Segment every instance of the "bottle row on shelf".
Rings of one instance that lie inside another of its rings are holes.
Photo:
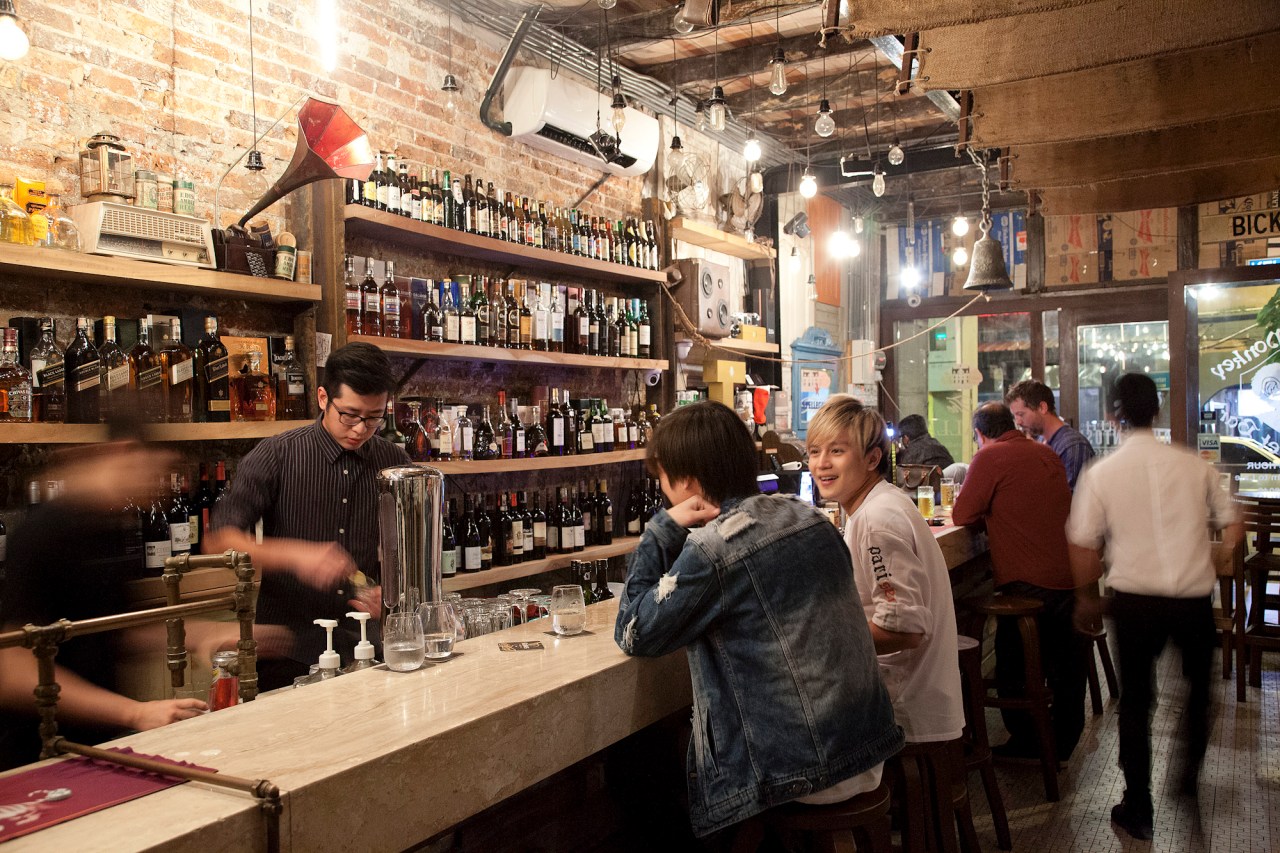
[[[285,337],[283,355],[270,374],[263,371],[264,354],[256,348],[245,352],[239,369],[232,372],[229,351],[218,334],[217,317],[206,317],[203,336],[193,348],[184,343],[181,319],[174,318],[154,327],[150,316],[137,321],[137,342],[127,351],[118,344],[116,317],[105,316],[93,337],[94,325],[86,316],[77,319],[75,336],[64,351],[56,342],[54,321],[47,317],[39,319],[39,338],[25,359],[20,358],[19,328],[4,328],[0,367],[0,422],[93,424],[108,421],[114,413],[131,412],[142,421],[175,423],[288,420],[306,418],[308,409],[306,377],[290,336]]]
[[[633,483],[624,513],[615,514],[606,479],[598,481],[594,493],[584,484],[556,487],[555,498],[537,491],[506,491],[489,495],[466,495],[459,514],[457,499],[450,499],[442,528],[442,573],[446,578],[461,572],[475,572],[584,551],[586,547],[612,544],[615,536],[639,536],[663,502],[657,481],[647,479]]]
[[[493,181],[486,182],[469,174],[457,181],[449,170],[412,168],[393,153],[380,152],[367,181],[349,180],[346,201],[444,227],[523,245],[651,270],[661,269],[659,245],[654,221],[631,216],[611,221],[608,217],[496,190]]]
[[[568,390],[550,388],[545,419],[540,404],[521,408],[515,398],[508,399],[504,390],[497,393],[497,421],[492,420],[490,406],[482,404],[446,405],[440,397],[428,400],[424,411],[422,400],[403,400],[409,415],[397,421],[395,401],[389,401],[381,435],[394,443],[403,445],[414,462],[514,459],[610,452],[645,447],[660,418],[656,405],[650,405],[648,412],[638,406],[635,415],[621,408],[609,408],[607,398],[570,399]]]
[[[651,358],[652,330],[648,301],[637,298],[610,297],[591,289],[513,279],[504,281],[481,275],[456,275],[449,279],[409,279],[407,289],[401,289],[395,279],[394,261],[386,261],[382,285],[377,284],[375,258],[366,258],[364,279],[357,279],[355,258],[347,255],[344,288],[346,334],[610,357]]]

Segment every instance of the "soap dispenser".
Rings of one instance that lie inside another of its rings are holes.
[[[367,640],[367,622],[371,618],[368,612],[355,611],[345,614],[350,618],[356,619],[360,624],[361,639],[354,649],[354,660],[341,670],[344,674],[377,666],[380,662],[375,659],[375,649],[373,644]]]
[[[312,621],[326,630],[326,650],[319,656],[318,665],[307,675],[298,677],[294,681],[294,687],[304,686],[341,675],[339,654],[333,650],[333,631],[337,626],[337,620],[331,619],[316,619]]]

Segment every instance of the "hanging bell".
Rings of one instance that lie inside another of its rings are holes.
[[[963,287],[967,291],[985,292],[1012,289],[1013,285],[1006,266],[1002,247],[999,241],[989,236],[989,222],[983,221],[981,225],[982,234],[972,248],[968,278]]]

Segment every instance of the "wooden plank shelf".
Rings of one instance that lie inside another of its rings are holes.
[[[571,560],[603,559],[628,554],[640,543],[641,536],[615,538],[613,544],[587,547],[582,551],[571,554],[555,555],[542,560],[533,561],[472,573],[460,573],[444,580],[445,592],[462,591],[532,576],[568,566]]]
[[[60,250],[0,243],[0,273],[48,281],[66,281],[98,285],[125,286],[176,292],[197,293],[220,297],[233,297],[262,302],[321,302],[321,290],[319,286],[196,268],[116,257],[95,255]]]
[[[510,349],[359,335],[351,335],[347,342],[362,342],[374,345],[391,355],[431,359],[462,360],[493,362],[510,362],[542,366],[551,365],[586,368],[658,370],[668,370],[669,364],[664,360],[593,356],[576,354]]]
[[[360,205],[347,204],[344,211],[347,233],[473,259],[511,265],[516,268],[574,275],[621,284],[657,284],[667,282],[666,272],[642,269],[514,243],[422,222]]]
[[[261,439],[312,423],[311,420],[275,421],[231,423],[194,423],[146,424],[142,427],[149,441],[195,441]],[[0,444],[75,444],[105,441],[107,437],[107,426],[101,424],[17,423],[0,424]]]
[[[474,461],[439,461],[416,463],[423,467],[429,467],[448,475],[469,475],[520,472],[554,469],[565,469],[614,464],[643,460],[647,451],[643,448],[610,452],[529,458]]]
[[[711,343],[715,347],[751,355],[779,355],[781,345],[764,342],[757,342],[731,338],[723,338],[721,339],[711,339]],[[701,351],[705,351],[704,347],[695,342],[694,349]]]
[[[740,235],[724,232],[710,225],[692,220],[685,217],[676,217],[669,222],[670,235],[674,239],[724,254],[747,260],[766,260],[776,258],[776,251],[769,247],[747,240]]]

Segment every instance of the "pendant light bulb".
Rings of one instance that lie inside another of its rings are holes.
[[[613,75],[611,82],[611,86],[613,94],[611,104],[614,135],[620,135],[626,121],[626,116],[625,112],[628,105],[627,100],[622,91],[622,83],[619,75]]]
[[[905,153],[898,140],[895,139],[888,151],[887,155],[887,159],[890,164],[896,166],[902,165],[905,159]]]
[[[861,248],[860,241],[855,237],[851,237],[847,245],[848,258],[855,258],[859,256],[861,252]]]
[[[970,231],[970,224],[967,218],[962,214],[957,214],[953,220],[951,226],[951,230],[954,235],[958,237],[963,237]]]
[[[792,271],[796,272],[800,270],[802,260],[798,252],[798,247],[793,246],[790,255],[790,266]]]
[[[20,25],[12,0],[3,0],[0,4],[0,60],[9,61],[16,61],[23,58],[29,51],[30,43],[28,37]]]
[[[673,20],[673,27],[676,32],[681,34],[686,35],[692,32],[694,28],[694,24],[686,19],[683,14],[684,7],[682,4],[678,9]]]
[[[697,103],[695,110],[696,126],[699,131],[705,131],[707,126],[707,110],[705,101],[700,99]]]
[[[708,100],[707,120],[711,129],[720,133],[725,129],[727,116],[726,101],[722,86],[717,85],[713,87],[711,96]]]
[[[676,134],[672,138],[666,161],[668,175],[675,174],[683,163],[685,157],[680,137]]]
[[[751,130],[744,145],[743,154],[744,159],[749,163],[755,163],[761,158],[762,154],[761,146],[753,130]]]
[[[864,231],[864,218],[860,215],[854,217],[854,230],[856,234],[862,234]]]
[[[827,247],[828,252],[833,258],[838,260],[850,257],[850,250],[849,246],[851,239],[848,233],[842,230],[836,230],[829,236]]]
[[[771,61],[771,66],[769,91],[776,96],[780,96],[786,93],[788,86],[786,75],[786,66],[785,55],[782,48],[778,46]]]
[[[957,267],[963,267],[968,263],[969,257],[968,252],[964,246],[957,246],[952,253],[952,258],[953,264]]]
[[[809,301],[817,301],[816,278],[815,274],[811,273],[808,278],[806,288],[806,296]]]
[[[441,91],[445,93],[446,100],[444,106],[447,113],[451,115],[456,114],[456,94],[459,88],[455,76],[451,73],[445,75],[441,88]]]
[[[807,166],[799,184],[799,191],[802,197],[807,199],[812,198],[817,194],[817,183],[816,178]]]
[[[617,4],[617,0],[597,0],[598,4],[601,9],[608,10],[615,8]]]
[[[823,98],[820,104],[817,119],[814,126],[815,133],[821,137],[826,138],[831,136],[836,131],[836,124],[831,114],[832,112],[828,99]]]
[[[264,197],[270,187],[265,174],[265,166],[260,151],[255,148],[250,150],[247,156],[245,164],[246,174],[244,184],[245,192],[249,199],[256,200]]]

